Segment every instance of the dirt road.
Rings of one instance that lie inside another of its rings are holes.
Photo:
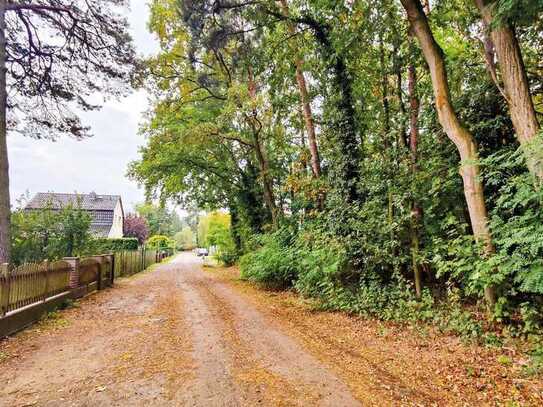
[[[263,293],[235,281],[224,271],[202,271],[201,260],[190,254],[180,254],[171,262],[117,283],[115,288],[106,290],[81,301],[80,306],[62,312],[44,323],[0,343],[0,406],[7,406],[258,406],[457,405],[476,405],[491,404],[502,397],[527,403],[538,402],[542,390],[529,382],[514,387],[512,381],[504,381],[501,368],[477,370],[478,378],[457,367],[457,363],[472,363],[471,358],[481,357],[480,350],[466,348],[454,341],[449,342],[447,351],[404,342],[401,335],[376,334],[346,315],[325,313],[314,314],[301,306],[288,294]]]

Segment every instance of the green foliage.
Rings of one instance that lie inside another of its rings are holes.
[[[195,236],[192,230],[189,226],[185,226],[182,230],[174,235],[175,244],[177,249],[186,250],[190,250],[196,247],[196,241]]]
[[[161,235],[155,235],[151,237],[145,242],[145,246],[150,249],[153,250],[169,249],[175,247],[175,240],[172,239],[167,236]]]
[[[453,216],[446,223],[446,237],[435,238],[433,244],[434,255],[433,260],[438,277],[444,277],[460,285],[466,294],[481,297],[484,287],[490,283],[500,287],[500,298],[494,311],[495,319],[502,323],[520,322],[520,332],[525,333],[533,332],[539,324],[540,318],[534,317],[541,312],[541,306],[532,295],[543,295],[543,242],[540,238],[543,234],[543,191],[534,188],[534,179],[526,172],[522,153],[513,149],[505,149],[491,155],[483,161],[486,171],[486,183],[495,198],[490,212],[491,220],[490,224],[497,252],[485,258],[480,255],[481,251]]]
[[[172,236],[182,228],[181,221],[176,213],[163,206],[146,203],[136,205],[136,210],[138,215],[146,219],[148,226],[150,236],[157,235],[163,235]]]
[[[92,253],[104,253],[120,251],[127,250],[138,250],[139,242],[137,238],[117,238],[115,239],[101,238],[99,239],[92,239],[89,245],[92,249]]]
[[[258,238],[258,244],[260,248],[243,256],[240,261],[241,278],[250,281],[259,283],[266,287],[274,289],[283,289],[292,286],[297,277],[299,260],[296,256],[296,252],[289,247],[288,242],[290,238],[288,229],[282,229],[270,235],[264,235]]]
[[[54,260],[59,258],[75,256],[86,251],[91,239],[89,231],[91,220],[90,214],[72,206],[68,206],[61,210],[48,209],[28,211],[21,209],[12,213],[12,263],[17,264],[28,262],[37,262],[46,259]]]
[[[239,256],[233,238],[231,224],[231,216],[227,213],[219,211],[215,211],[200,217],[198,227],[199,242],[203,245],[209,248],[213,247],[216,251],[215,254],[218,260],[228,265],[233,264]]]
[[[530,359],[530,363],[524,367],[524,373],[528,376],[534,376],[540,374],[543,370],[543,344],[540,340],[532,346],[532,348],[529,353]]]
[[[506,23],[529,24],[539,17],[543,11],[543,0],[498,0],[494,1],[496,9],[496,14],[495,23],[498,25]]]
[[[456,289],[449,292],[446,300],[438,304],[428,289],[424,291],[422,297],[417,299],[410,284],[402,276],[395,276],[385,284],[376,276],[353,274],[341,245],[320,236],[321,230],[317,228],[311,228],[293,233],[292,228],[284,227],[276,232],[260,236],[256,240],[257,249],[243,256],[240,262],[241,278],[274,289],[283,289],[293,287],[302,295],[318,299],[322,309],[342,311],[389,321],[416,323],[420,322],[433,323],[443,331],[455,333],[467,339],[476,340],[483,334],[483,328],[470,311],[464,308],[460,291]]]
[[[436,114],[432,84],[420,49],[409,36],[405,14],[399,2],[289,1],[289,16],[285,16],[276,2],[243,2],[234,7],[211,1],[183,2],[153,0],[150,27],[160,40],[160,53],[144,62],[145,85],[157,100],[142,130],[149,140],[138,161],[131,163],[130,176],[144,185],[151,194],[209,212],[199,220],[197,244],[218,247],[217,257],[230,265],[240,254],[242,277],[268,287],[294,289],[301,294],[319,299],[322,306],[388,320],[430,323],[468,338],[484,337],[488,344],[500,344],[500,335],[485,332],[483,299],[485,287],[496,286],[498,299],[491,320],[512,335],[530,335],[541,330],[543,282],[543,190],[534,186],[520,151],[506,101],[490,77],[480,43],[481,23],[476,7],[461,0],[432,2],[429,25],[443,50],[452,102],[461,122],[473,134],[479,149],[479,160],[495,253],[485,253],[472,234],[457,148],[445,135]],[[513,25],[522,50],[536,109],[540,109],[541,1],[495,0],[495,24]],[[305,117],[300,112],[302,98],[297,79],[297,66],[304,72],[318,137],[317,144],[322,173],[317,179],[312,172]],[[271,191],[280,220],[274,224],[264,194]],[[415,265],[421,273],[424,290],[418,299],[413,289]],[[413,148],[411,113],[417,112],[417,152]],[[239,35],[236,23],[255,28],[250,36]],[[535,139],[534,147],[542,147],[542,139]],[[408,84],[415,79],[413,95]]]

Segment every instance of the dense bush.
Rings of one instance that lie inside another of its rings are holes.
[[[243,256],[240,261],[241,277],[247,280],[259,283],[267,287],[275,289],[287,288],[293,285],[297,277],[298,271],[298,264],[299,258],[296,257],[296,252],[289,246],[288,241],[290,237],[287,229],[283,229],[269,235],[264,235],[258,238],[260,247],[258,249]]]
[[[275,232],[256,237],[253,243],[254,249],[242,257],[240,262],[241,278],[275,289],[293,288],[302,295],[318,299],[322,308],[343,311],[390,321],[414,322],[421,321],[433,323],[442,330],[456,333],[469,338],[483,337],[484,325],[479,319],[482,309],[466,307],[466,298],[479,297],[490,268],[508,270],[496,260],[503,257],[500,246],[495,256],[485,260],[478,256],[477,247],[467,236],[460,233],[455,237],[453,231],[460,227],[454,222],[450,222],[451,238],[448,242],[435,241],[431,247],[434,252],[434,261],[440,278],[446,278],[449,289],[444,293],[435,292],[425,289],[421,298],[416,298],[411,282],[399,271],[395,273],[393,262],[384,267],[373,254],[375,261],[365,260],[366,269],[359,271],[347,254],[348,247],[330,235],[328,223],[314,219],[301,229],[284,227]],[[520,282],[517,287],[504,288],[493,315],[497,321],[511,323],[516,321],[517,327],[510,325],[509,332],[515,334],[528,334],[537,332],[541,325],[541,315],[535,303],[528,301],[521,294],[524,286]],[[385,279],[382,272],[388,269],[392,274]],[[515,297],[525,300],[521,303],[513,304]],[[527,264],[529,257],[525,255],[522,261]],[[538,262],[538,258],[534,255],[531,261]],[[447,247],[447,253],[440,252]]]
[[[48,209],[27,211],[22,209],[12,213],[12,263],[17,264],[41,261],[45,259],[53,260],[58,258],[75,256],[84,252],[88,249],[91,238],[89,232],[91,218],[89,214],[72,206],[59,210]]]

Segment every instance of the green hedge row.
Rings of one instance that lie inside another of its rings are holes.
[[[98,239],[94,239],[92,243],[93,249],[96,253],[100,252],[101,253],[118,251],[127,250],[134,250],[138,249],[139,243],[137,238],[118,238],[114,239],[100,238]]]

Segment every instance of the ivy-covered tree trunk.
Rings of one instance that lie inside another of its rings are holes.
[[[230,223],[230,232],[237,252],[241,253],[243,248],[242,245],[242,238],[240,232],[240,222],[239,211],[234,198],[232,198],[229,203]]]
[[[351,204],[363,200],[357,184],[360,180],[360,162],[361,156],[360,151],[363,147],[363,139],[357,140],[357,127],[352,84],[352,80],[348,72],[346,62],[343,55],[335,50],[331,41],[328,26],[313,19],[307,18],[303,21],[313,29],[317,41],[322,47],[322,57],[329,62],[334,89],[338,96],[336,117],[333,118],[331,125],[334,135],[334,142],[337,146],[340,156],[331,167],[331,174],[337,187],[346,203]]]
[[[248,161],[246,168],[241,172],[240,189],[237,198],[237,206],[241,217],[241,214],[254,234],[262,233],[263,226],[272,219],[264,199],[261,184],[258,183],[258,170],[252,162]]]
[[[478,149],[473,136],[460,122],[451,102],[447,74],[442,51],[434,38],[421,4],[419,0],[401,0],[412,28],[419,42],[426,61],[429,67],[434,94],[438,119],[446,134],[456,146],[461,158],[461,164],[460,173],[462,177],[464,186],[464,193],[475,239],[483,243],[486,256],[495,252],[488,224],[488,217],[484,197],[483,188],[478,161]],[[489,285],[485,289],[485,298],[489,307],[495,303],[495,288]]]
[[[388,225],[390,229],[390,240],[394,241],[395,237],[393,228],[394,218],[394,200],[391,183],[394,177],[393,164],[393,155],[390,140],[391,125],[390,124],[390,108],[388,86],[388,70],[386,64],[386,56],[382,38],[380,38],[379,43],[380,67],[382,100],[383,118],[383,148],[384,146],[383,158],[387,164],[386,165],[385,175],[387,186],[387,213]],[[391,251],[391,257],[396,258],[396,250],[394,246]]]
[[[269,164],[265,154],[260,135],[261,127],[257,117],[258,113],[255,108],[252,112],[249,120],[253,138],[253,144],[256,157],[259,164],[263,186],[264,198],[271,215],[272,222],[275,228],[277,225],[278,211],[273,190],[273,184],[270,175]],[[256,100],[256,84],[254,78],[252,69],[249,66],[248,73],[248,85],[249,95],[252,100]]]
[[[260,166],[262,180],[263,186],[264,198],[267,206],[270,212],[271,217],[273,225],[276,226],[277,224],[277,208],[271,180],[269,176],[269,165],[267,160],[264,154],[263,147],[260,138],[259,134],[257,132],[253,132],[255,149],[255,153]]]
[[[409,144],[411,159],[411,171],[415,179],[418,169],[418,150],[419,128],[418,124],[420,104],[416,89],[417,85],[416,68],[412,62],[408,69],[408,86],[410,113],[410,121]],[[419,227],[422,216],[422,209],[416,200],[412,201],[411,228],[410,232],[411,236],[412,262],[415,284],[416,295],[419,299],[422,294],[422,274],[418,263],[419,249]]]
[[[319,44],[322,57],[330,72],[331,82],[338,99],[334,107],[336,111],[330,125],[332,132],[333,143],[337,148],[338,158],[333,160],[329,174],[342,200],[349,205],[363,200],[357,184],[360,180],[360,168],[361,150],[363,146],[363,136],[357,141],[357,127],[353,93],[352,80],[349,74],[345,58],[341,51],[335,50],[330,34],[330,26],[325,22],[319,21],[308,15],[298,18],[287,16],[283,13],[277,13],[271,10],[266,10],[266,14],[282,20],[310,27],[314,33],[316,40]]]
[[[316,134],[315,129],[309,95],[305,78],[303,71],[304,60],[300,57],[295,58],[296,74],[296,79],[300,93],[301,102],[303,115],[308,138],[309,149],[311,156],[311,166],[314,177],[318,178],[321,174],[321,167]],[[288,17],[289,12],[287,0],[280,0],[280,3],[283,14]],[[289,21],[287,22],[289,34],[294,36],[295,32],[295,29],[292,23]]]
[[[493,9],[496,5],[496,1],[482,0],[474,0],[481,13],[485,27],[490,31],[491,38],[499,64],[499,68],[504,87],[505,96],[509,106],[512,121],[516,132],[516,136],[524,152],[530,173],[537,178],[539,186],[543,181],[543,146],[537,136],[540,129],[530,92],[527,76],[520,47],[515,32],[507,22],[493,23],[494,16]]]
[[[10,210],[9,177],[9,166],[8,161],[7,138],[6,111],[7,107],[6,72],[6,49],[5,22],[6,0],[0,0],[0,263],[10,262],[10,248],[11,244],[10,237]]]

